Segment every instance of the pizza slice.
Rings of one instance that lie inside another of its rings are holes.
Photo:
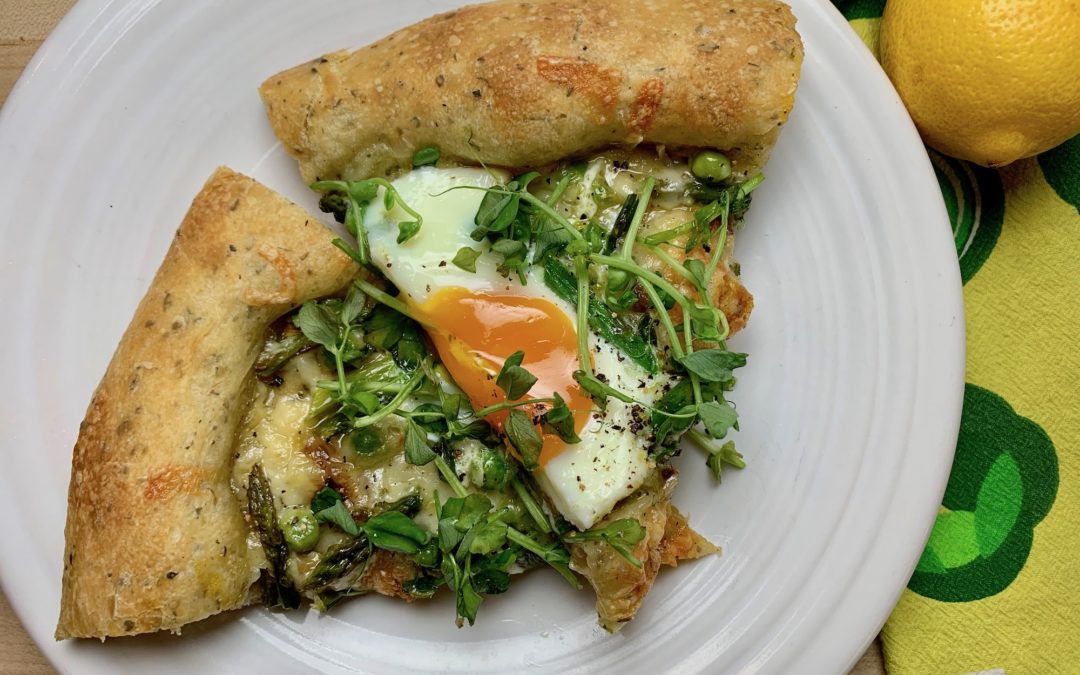
[[[792,104],[803,51],[789,9],[774,0],[655,0],[630,13],[616,0],[544,0],[471,6],[429,19],[355,52],[332,54],[269,78],[261,90],[273,129],[349,236],[337,239],[311,216],[248,178],[220,169],[198,196],[91,403],[74,452],[59,638],[116,636],[168,629],[254,602],[293,608],[305,599],[324,611],[345,597],[376,592],[412,601],[444,593],[454,596],[458,623],[473,622],[484,598],[507,591],[514,574],[549,566],[567,583],[594,587],[601,625],[613,632],[635,615],[661,566],[717,552],[670,502],[678,477],[670,462],[685,438],[704,449],[706,471],[742,463],[726,435],[738,418],[727,397],[746,358],[725,343],[748,319],[753,303],[732,256],[735,232],[761,179],[760,171]]]
[[[330,243],[330,232],[311,215],[249,178],[223,168],[213,174],[191,206],[149,290],[139,306],[88,408],[73,454],[64,563],[63,592],[56,638],[125,635],[179,627],[219,612],[249,604],[259,572],[248,563],[251,530],[230,479],[237,438],[253,383],[249,377],[269,325],[298,303],[339,291],[356,272],[356,265]]]

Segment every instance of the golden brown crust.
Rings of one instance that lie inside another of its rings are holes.
[[[416,598],[404,590],[403,584],[416,578],[420,572],[420,568],[404,554],[394,553],[380,549],[374,552],[366,568],[359,584],[361,588],[369,589],[385,596],[398,598],[411,603]]]
[[[733,226],[729,226],[722,258],[706,289],[711,303],[723,312],[729,324],[730,334],[734,335],[746,325],[753,308],[753,296],[743,285],[739,276],[732,268],[734,264],[735,231]],[[661,276],[689,297],[698,299],[698,294],[693,284],[661,259],[646,246],[639,244],[634,248],[634,258],[645,268]],[[673,240],[666,253],[681,264],[688,259],[696,259],[706,266],[709,262],[711,252],[698,247],[687,253],[684,247],[689,235],[684,235]],[[674,222],[685,222],[692,217],[691,213],[680,210],[661,214],[663,218],[648,218],[641,232],[645,235],[663,230]],[[682,323],[682,310],[677,305],[669,313],[675,323]],[[643,311],[651,305],[643,291],[639,291],[639,305]]]
[[[248,602],[248,590],[258,574],[247,561],[247,524],[230,488],[231,460],[237,427],[243,414],[251,367],[258,353],[264,331],[273,320],[302,301],[339,290],[355,272],[354,264],[331,244],[331,233],[305,211],[251,179],[222,167],[210,178],[191,206],[161,266],[122,339],[82,423],[72,460],[61,610],[55,637],[106,637],[172,629]]]
[[[666,505],[667,517],[663,537],[657,549],[661,565],[676,567],[680,560],[692,560],[708,555],[720,553],[720,549],[691,528],[686,517],[669,501]]]
[[[738,170],[759,170],[791,109],[802,59],[802,47],[790,9],[778,0],[647,0],[630,4],[622,0],[517,0],[466,7],[425,20],[351,53],[336,52],[270,77],[260,89],[272,126],[288,152],[299,160],[304,179],[361,178],[406,166],[415,150],[437,144],[445,156],[459,161],[516,167],[537,166],[612,145],[646,142],[676,146],[713,147],[730,151]]]
[[[599,624],[611,633],[617,631],[634,617],[655,580],[661,565],[676,566],[680,559],[692,559],[720,552],[719,548],[713,545],[689,527],[687,520],[671,503],[670,498],[677,482],[677,474],[674,469],[667,468],[656,472],[648,478],[640,490],[623,502],[597,526],[601,526],[622,518],[635,518],[645,529],[646,535],[635,547],[633,553],[643,565],[639,568],[631,564],[605,542],[594,541],[571,545],[572,568],[588,580],[596,593]]]

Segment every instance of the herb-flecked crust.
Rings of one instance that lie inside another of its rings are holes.
[[[469,164],[534,167],[613,145],[661,144],[722,149],[732,158],[736,171],[759,171],[792,107],[804,50],[790,8],[776,0],[532,0],[474,5],[432,17],[351,53],[341,50],[269,77],[260,89],[273,129],[288,152],[298,159],[304,179],[356,179],[407,168],[415,151],[430,146],[439,146],[443,157]]]
[[[192,204],[162,264],[123,337],[90,404],[74,448],[69,492],[61,610],[55,638],[121,636],[167,629],[177,631],[183,625],[258,599],[250,590],[260,571],[248,558],[248,528],[242,508],[229,487],[235,435],[246,405],[251,371],[269,323],[303,301],[338,291],[356,273],[355,265],[331,243],[332,233],[304,210],[247,177],[221,167],[213,174]]]

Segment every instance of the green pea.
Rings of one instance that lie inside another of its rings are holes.
[[[440,151],[438,147],[433,146],[424,148],[418,151],[413,155],[412,162],[413,166],[416,167],[435,164],[440,157]]]
[[[483,475],[481,484],[484,489],[493,490],[501,490],[505,488],[511,477],[510,465],[502,451],[495,449],[485,449],[481,463]]]
[[[296,552],[307,552],[314,548],[319,539],[320,528],[319,523],[311,509],[304,507],[286,508],[279,518],[278,524],[288,546]]]
[[[695,177],[710,182],[719,182],[729,177],[732,173],[732,166],[730,161],[724,154],[714,151],[701,151],[693,157],[690,164],[690,170]]]
[[[379,431],[372,427],[366,427],[357,429],[350,433],[349,440],[355,452],[361,455],[371,455],[376,453],[383,447],[384,443],[382,436]]]

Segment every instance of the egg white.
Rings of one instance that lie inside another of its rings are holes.
[[[507,180],[505,172],[481,169],[424,167],[413,170],[392,182],[402,200],[424,217],[421,230],[404,244],[397,244],[398,223],[413,219],[398,206],[386,211],[381,196],[368,208],[364,220],[372,260],[412,304],[422,304],[441,287],[462,287],[477,293],[493,292],[545,298],[575,320],[574,309],[546,287],[540,269],[530,268],[525,285],[500,275],[488,242],[478,243],[469,236],[475,227],[474,218],[485,193],[478,189],[451,189],[466,186],[486,188]],[[578,528],[587,529],[609,513],[617,502],[641,486],[651,466],[643,440],[635,432],[631,406],[611,399],[605,412],[592,414],[580,434],[581,443],[571,445],[534,473],[542,489],[561,514]],[[603,373],[615,387],[632,392],[640,400],[652,404],[660,395],[666,379],[662,376],[651,376],[602,338],[590,332],[589,341],[596,372]],[[466,246],[481,251],[474,274],[458,268],[451,262],[459,249]],[[524,366],[528,366],[527,336],[523,336]]]

